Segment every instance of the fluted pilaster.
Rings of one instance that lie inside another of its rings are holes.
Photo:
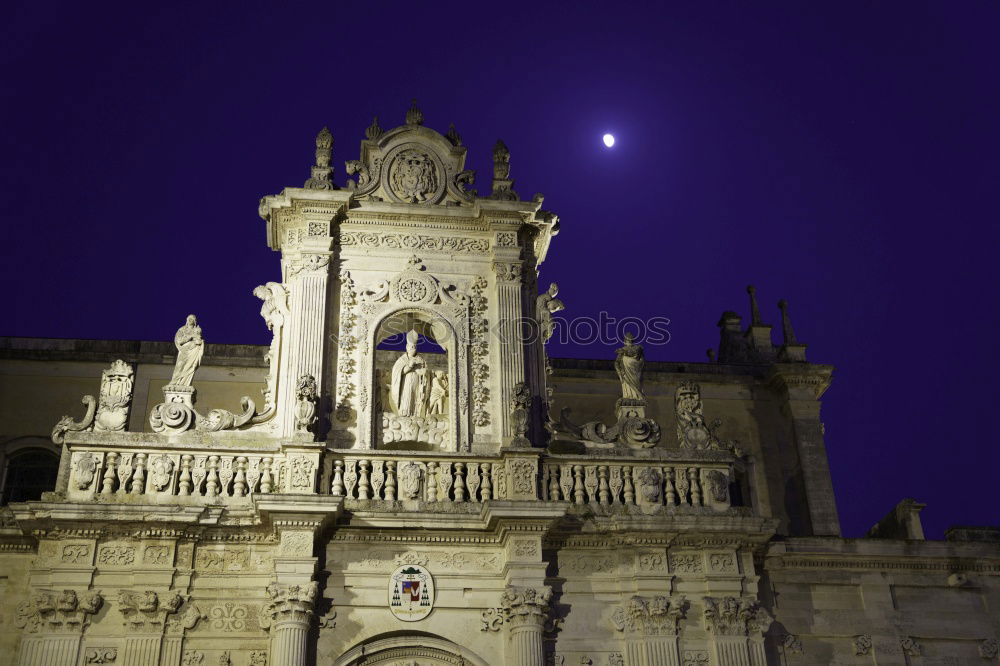
[[[304,375],[322,377],[327,288],[330,255],[326,253],[303,254],[289,263],[287,270],[290,298],[290,323],[288,327],[287,347],[288,363],[282,365],[283,376],[280,385],[279,405],[283,418],[283,433],[289,436],[294,431],[296,400],[295,392],[298,378]]]
[[[498,345],[499,376],[501,393],[497,402],[500,407],[500,415],[502,427],[501,435],[505,442],[512,436],[511,417],[508,409],[514,394],[514,386],[525,379],[524,350],[520,328],[523,315],[522,292],[522,263],[495,262],[493,266],[497,282],[497,316],[501,338]]]
[[[263,610],[261,618],[262,625],[271,632],[271,664],[285,666],[305,666],[306,662],[308,632],[313,613],[313,608],[317,592],[317,584],[312,582],[305,585],[284,585],[272,584],[268,586],[267,591],[271,600]]]
[[[504,610],[509,636],[507,663],[523,666],[544,666],[545,662],[543,640],[543,633],[549,610],[549,603],[551,596],[551,588],[544,586],[537,588],[514,586],[508,586],[501,597],[501,605]]]

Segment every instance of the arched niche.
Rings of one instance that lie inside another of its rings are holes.
[[[333,666],[361,666],[381,665],[388,666],[413,661],[423,666],[490,666],[487,662],[470,650],[440,637],[416,633],[405,633],[369,640],[350,649],[333,662]]]
[[[413,331],[434,342],[444,350],[445,359],[443,363],[434,362],[431,366],[442,366],[446,372],[448,393],[446,411],[442,420],[448,432],[437,442],[423,442],[404,438],[383,447],[399,450],[432,450],[455,451],[468,450],[470,442],[468,404],[468,339],[466,318],[454,316],[456,310],[433,305],[389,307],[372,315],[366,325],[367,344],[362,347],[369,352],[361,355],[363,392],[372,397],[361,402],[361,423],[364,427],[359,439],[363,446],[370,442],[374,448],[380,448],[380,434],[383,423],[383,410],[393,411],[394,405],[387,404],[383,385],[392,383],[391,366],[376,368],[380,343],[388,337]],[[395,352],[397,358],[406,352]],[[428,382],[433,381],[433,375],[428,375]]]

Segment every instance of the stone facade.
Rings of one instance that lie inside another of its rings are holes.
[[[509,149],[498,141],[490,196],[477,196],[458,133],[429,130],[415,105],[403,125],[386,131],[373,121],[343,188],[335,183],[330,132],[320,131],[308,182],[260,201],[270,246],[281,254],[282,281],[255,288],[273,342],[266,347],[212,345],[192,315],[170,343],[2,339],[0,353],[5,466],[11,470],[29,448],[59,459],[52,488],[35,501],[13,501],[0,513],[0,654],[19,665],[123,664],[130,666],[365,664],[545,664],[734,666],[793,663],[957,664],[996,661],[1000,634],[1000,546],[990,528],[957,528],[946,542],[924,542],[917,502],[902,502],[864,539],[841,539],[820,418],[820,398],[832,379],[832,367],[808,363],[781,301],[783,344],[775,347],[751,287],[749,327],[734,312],[723,313],[718,358],[708,363],[645,363],[641,345],[626,339],[615,360],[572,361],[547,357],[553,314],[565,308],[554,285],[541,290],[535,276],[559,227],[558,217],[514,193]],[[537,335],[520,335],[519,320],[534,322]],[[406,341],[406,351],[385,344],[395,336]]]

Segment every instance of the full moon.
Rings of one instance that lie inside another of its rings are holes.
[[[615,141],[615,137],[611,134],[603,134],[603,142],[605,146],[610,147],[614,145]]]

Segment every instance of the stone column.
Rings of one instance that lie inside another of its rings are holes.
[[[317,584],[313,582],[306,585],[280,585],[273,582],[267,589],[270,600],[262,615],[262,621],[271,634],[270,663],[283,666],[306,666],[308,633],[317,592]]]
[[[62,635],[30,636],[22,640],[18,662],[19,666],[77,666],[81,637],[78,633]]]
[[[763,636],[774,619],[755,599],[749,598],[728,597],[716,598],[706,597],[704,599],[706,628],[712,639],[712,651],[715,657],[713,663],[719,666],[767,666],[763,645]]]
[[[823,425],[820,419],[820,404],[819,399],[831,383],[832,367],[807,364],[775,364],[768,379],[769,385],[784,399],[783,412],[790,421],[798,454],[808,510],[809,527],[813,536],[840,536],[840,526],[823,434]]]
[[[623,605],[615,608],[612,614],[612,622],[617,630],[623,634],[629,666],[679,666],[680,660],[678,639],[680,630],[680,621],[685,617],[687,604],[683,594],[672,598],[662,594],[651,597],[634,595]]]
[[[299,377],[309,374],[318,379],[322,377],[328,277],[331,252],[327,249],[322,251],[301,253],[288,259],[286,263],[286,281],[290,294],[290,321],[286,325],[287,334],[283,341],[285,348],[280,352],[286,355],[287,363],[282,363],[278,403],[282,420],[282,433],[287,437],[295,431],[296,388]],[[324,239],[323,244],[328,248],[330,240]]]
[[[512,586],[506,588],[501,597],[501,605],[505,612],[509,635],[506,663],[522,666],[545,666],[543,639],[544,626],[548,616],[551,588],[544,586],[539,588]]]
[[[519,262],[512,263],[495,261],[493,265],[497,287],[497,322],[500,327],[501,338],[496,345],[499,364],[496,373],[500,386],[500,394],[494,404],[499,407],[501,422],[501,440],[506,444],[512,436],[510,406],[514,393],[514,385],[525,380],[524,350],[521,338],[520,327],[523,315],[522,292],[522,275],[523,265]]]
[[[60,593],[50,592],[37,592],[18,606],[14,623],[26,633],[22,639],[17,663],[21,666],[77,666],[82,636],[90,622],[91,616],[99,611],[105,600],[97,591],[87,591],[78,595],[74,590],[65,590]]]

